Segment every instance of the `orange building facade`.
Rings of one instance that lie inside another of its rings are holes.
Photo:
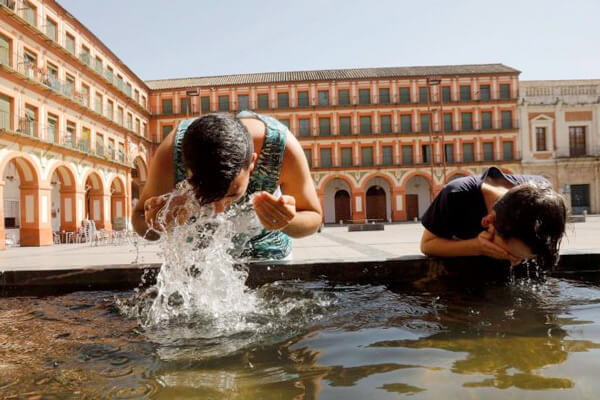
[[[153,143],[148,137],[150,114],[147,106],[150,89],[87,29],[56,2],[31,0],[0,1],[0,249],[11,243],[26,246],[50,245],[57,240],[56,232],[73,232],[80,228],[83,220],[94,220],[97,228],[109,230],[126,225],[131,212],[131,199],[143,184]]]
[[[404,221],[419,218],[447,180],[460,176],[479,173],[493,164],[513,173],[521,170],[517,120],[518,70],[499,64],[360,69],[268,73],[150,81],[144,82],[90,31],[54,0],[0,0],[0,250],[8,245],[34,246],[49,245],[62,240],[62,233],[80,230],[85,221],[94,221],[96,228],[109,231],[128,229],[133,206],[143,187],[152,153],[164,137],[184,118],[198,117],[211,112],[237,112],[248,109],[273,116],[287,125],[303,146],[324,211],[324,223],[367,221]]]
[[[385,68],[269,73],[153,81],[147,82],[151,89],[150,104],[152,115],[150,126],[151,137],[158,142],[173,129],[181,119],[199,116],[211,112],[236,112],[250,110],[273,116],[288,126],[304,148],[324,211],[324,223],[332,223],[364,221],[402,221],[418,219],[445,183],[456,177],[479,173],[493,164],[511,172],[520,171],[520,153],[518,137],[517,107],[519,71],[500,64],[436,67]]]

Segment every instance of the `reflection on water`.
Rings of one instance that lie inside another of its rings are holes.
[[[393,288],[382,286],[331,286],[324,283],[278,283],[261,288],[256,295],[269,302],[290,304],[287,320],[258,315],[248,329],[231,334],[209,335],[200,321],[148,331],[141,328],[136,321],[122,317],[115,306],[115,298],[129,298],[131,293],[76,293],[60,297],[0,299],[0,398],[115,399],[354,399],[410,397],[428,399],[450,398],[537,399],[596,398],[600,385],[596,376],[600,366],[600,289],[595,286],[551,279],[534,290],[528,285],[495,285],[472,287]]]

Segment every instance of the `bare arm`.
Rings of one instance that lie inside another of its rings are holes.
[[[514,262],[519,261],[506,250],[493,242],[494,236],[494,229],[489,227],[488,231],[482,231],[476,238],[464,240],[452,240],[439,237],[426,229],[424,230],[421,241],[421,250],[425,255],[442,257],[479,256],[485,256],[500,259],[506,259]]]
[[[160,145],[151,160],[148,176],[139,200],[133,212],[132,219],[132,225],[137,233],[149,240],[156,240],[160,237],[156,232],[148,231],[149,228],[146,220],[145,205],[147,200],[160,196],[173,190],[174,184],[174,169],[172,155],[172,148],[174,133],[173,131]]]
[[[316,232],[320,226],[322,221],[322,211],[319,199],[312,179],[307,161],[301,146],[293,135],[290,132],[287,137],[286,149],[282,168],[280,185],[281,183],[282,194],[294,197],[296,202],[296,214],[288,226],[283,229],[286,234],[297,238],[310,235]]]

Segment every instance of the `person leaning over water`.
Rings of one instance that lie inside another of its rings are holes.
[[[166,194],[172,191],[179,182],[187,179],[202,204],[212,204],[216,213],[222,212],[235,202],[254,194],[252,201],[258,218],[264,228],[262,233],[250,239],[243,255],[253,258],[283,259],[291,253],[291,237],[303,237],[316,232],[322,222],[322,211],[303,150],[293,134],[281,123],[273,118],[245,110],[236,116],[224,113],[209,114],[200,118],[181,121],[178,127],[161,143],[153,157],[145,186],[133,214],[132,222],[137,233],[151,240],[157,239],[159,235],[148,228],[161,231],[155,220],[158,211],[166,204]]]
[[[505,174],[496,167],[491,167],[480,176],[472,176],[456,179],[446,184],[422,217],[422,223],[425,228],[421,242],[421,251],[426,255],[442,257],[472,256],[481,255],[518,263],[534,257],[542,268],[552,268],[557,263],[560,241],[564,234],[567,215],[567,208],[564,198],[552,189],[549,182],[541,176]]]

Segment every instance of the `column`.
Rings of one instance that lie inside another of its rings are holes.
[[[405,191],[398,187],[392,187],[392,221],[396,222],[397,221],[402,221],[406,220],[406,212],[404,202]]]
[[[51,187],[41,187],[29,185],[21,185],[20,190],[21,213],[20,246],[37,246],[52,245],[53,241],[50,214]]]
[[[5,249],[6,247],[6,233],[4,227],[4,223],[3,206],[4,202],[3,195],[4,182],[0,179],[0,250]]]
[[[76,208],[77,204],[76,199],[76,190],[72,189],[63,189],[60,193],[60,208],[61,212],[60,221],[61,231],[72,232],[76,231],[81,225],[81,221],[77,219],[77,212]]]

